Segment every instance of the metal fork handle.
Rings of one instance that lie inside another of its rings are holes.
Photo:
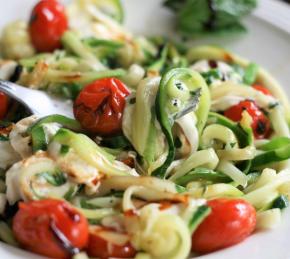
[[[0,80],[0,91],[4,93],[10,97],[16,100],[23,105],[24,105],[27,110],[33,114],[38,113],[30,107],[28,103],[27,103],[21,98],[24,96],[25,96],[29,95],[31,90],[28,89],[24,87],[20,86],[8,81],[2,80]]]

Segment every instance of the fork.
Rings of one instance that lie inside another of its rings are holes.
[[[67,116],[73,118],[72,105],[71,101],[63,100],[59,98],[53,97],[43,91],[30,89],[4,80],[0,80],[0,91],[8,95],[12,99],[23,105],[31,115],[34,114],[40,117],[42,117],[54,114],[59,114]]]

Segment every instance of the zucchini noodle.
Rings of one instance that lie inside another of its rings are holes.
[[[237,148],[232,149],[228,150],[217,150],[216,152],[220,160],[238,161],[249,160],[253,159],[254,158],[256,154],[256,150],[255,147],[251,146],[247,146],[247,147],[241,149]]]
[[[150,129],[151,120],[152,120],[151,108],[154,104],[156,95],[160,81],[160,78],[156,78],[143,81],[138,85],[136,95],[136,102],[134,116],[132,119],[132,142],[137,150],[140,154],[144,154],[147,142]],[[140,139],[140,133],[143,136]]]
[[[290,132],[289,127],[286,122],[283,115],[283,112],[280,105],[277,105],[277,106],[270,110],[269,115],[272,125],[277,136],[281,136],[290,137]]]
[[[144,77],[145,75],[145,71],[142,66],[141,66],[137,64],[132,64],[129,68],[127,75],[126,75],[122,78],[124,82],[132,88],[136,88],[141,81]]]
[[[110,208],[116,206],[120,204],[122,200],[121,198],[117,198],[117,197],[112,196],[110,197],[99,197],[87,200],[86,201],[87,204],[97,207],[104,208]]]
[[[246,99],[245,98],[240,96],[234,96],[236,95],[230,96],[232,95],[226,95],[228,96],[221,97],[216,99],[212,101],[211,106],[211,110],[216,112],[221,111],[223,111],[235,105],[236,105],[242,101]]]
[[[278,195],[279,191],[279,187],[287,183],[289,184],[290,180],[290,173],[288,169],[277,174],[274,180],[268,181],[270,182],[261,186],[261,187],[254,190],[246,194],[243,198],[249,202],[258,209],[262,209],[263,208],[268,204],[272,202]]]
[[[195,182],[191,182],[193,183],[189,183],[187,187],[189,195],[194,198],[200,198],[211,199],[225,197],[239,197],[243,196],[243,192],[238,189],[232,185],[228,184],[221,183],[209,185],[205,187],[195,185]]]
[[[9,24],[4,28],[1,40],[2,54],[3,54],[5,58],[12,59],[19,59],[32,56],[35,52],[35,50],[32,45],[30,41],[30,39],[28,31],[28,26],[26,22],[22,21],[16,21]]]
[[[162,180],[157,178],[151,177],[147,177],[143,176],[139,177],[123,176],[115,176],[102,180],[100,188],[98,191],[98,195],[101,196],[107,194],[111,192],[111,190],[125,190],[131,186],[134,185],[138,186],[142,186],[149,189],[158,191],[166,193],[171,193],[176,194],[177,192],[176,186],[173,182],[166,180]]]
[[[244,187],[248,184],[247,183],[248,179],[246,175],[241,171],[232,163],[228,161],[222,160],[219,164],[217,168],[219,170],[230,177],[231,178],[238,184]]]
[[[271,229],[276,227],[279,225],[280,225],[282,219],[281,210],[277,208],[269,210],[260,212],[257,213],[257,222],[256,229],[260,230]]]
[[[77,208],[87,219],[100,220],[108,216],[110,216],[116,214],[116,212],[115,210],[111,208],[93,209],[89,209]]]
[[[207,148],[211,147],[214,140],[218,140],[224,143],[225,145],[225,149],[228,150],[238,147],[238,141],[235,135],[232,130],[231,130],[227,127],[217,124],[213,124],[208,126],[204,129],[201,139],[202,145],[206,148]]]
[[[188,228],[184,221],[178,216],[164,212],[160,212],[155,203],[144,207],[139,212],[138,219],[132,220],[126,218],[126,228],[128,232],[132,237],[132,243],[135,248],[150,254],[153,258],[160,259],[185,259],[189,255],[191,246],[191,236]]]
[[[253,88],[242,85],[236,84],[228,81],[223,83],[222,83],[217,87],[212,88],[211,91],[211,97],[214,101],[220,99],[218,98],[223,98],[226,96],[233,96],[242,97],[245,99],[250,99],[255,100],[256,103],[261,107],[267,110],[269,109],[269,106],[277,103],[277,100],[271,96],[267,95],[264,94],[259,91],[258,91]]]
[[[215,169],[218,164],[219,160],[217,155],[214,150],[214,149],[210,148],[210,149],[198,151],[194,153],[191,155],[179,165],[170,172],[171,176],[170,175],[169,180],[173,181],[189,172],[191,170],[197,167],[205,167],[211,169]]]
[[[28,113],[10,97],[6,115],[0,113],[0,239],[9,244],[21,247],[54,258],[53,251],[46,250],[46,254],[23,236],[18,236],[15,225],[19,219],[27,221],[26,236],[31,236],[30,232],[44,227],[36,219],[31,223],[30,216],[37,215],[31,209],[42,211],[42,205],[50,207],[43,212],[45,224],[52,225],[45,219],[60,221],[71,216],[74,224],[66,224],[68,233],[75,232],[75,238],[83,238],[83,244],[75,247],[71,240],[62,240],[62,229],[51,229],[61,241],[59,249],[66,255],[75,259],[88,258],[82,251],[87,251],[89,257],[131,256],[140,259],[187,259],[192,257],[198,248],[194,233],[201,223],[208,224],[209,235],[218,235],[204,219],[217,220],[223,233],[222,226],[229,223],[219,216],[210,200],[215,199],[217,204],[225,199],[232,199],[232,209],[241,198],[253,206],[253,217],[257,216],[256,230],[273,228],[281,222],[281,210],[289,206],[290,194],[290,106],[286,95],[273,77],[256,64],[217,47],[205,46],[190,49],[186,46],[164,37],[133,36],[122,26],[123,10],[119,0],[73,0],[66,10],[69,27],[60,37],[61,47],[50,52],[36,54],[29,40],[28,23],[16,22],[9,25],[4,29],[1,41],[4,59],[0,60],[0,78],[34,89],[41,89],[72,106],[76,119],[56,114],[41,118],[31,116],[23,119]],[[70,213],[69,204],[80,214]],[[233,237],[225,235],[225,240],[230,242]],[[222,241],[212,246],[224,247]],[[239,218],[233,218],[239,229]]]
[[[132,199],[132,195],[136,192],[141,191],[139,190],[144,190],[144,187],[140,186],[130,186],[129,189],[128,187],[124,193],[122,205],[123,209],[123,211],[134,210],[135,208],[135,207],[131,200]]]
[[[151,188],[146,188],[142,186],[131,186],[124,191],[123,202],[123,211],[126,211],[134,208],[133,201],[132,203],[131,198],[133,195],[144,200],[152,202],[157,201],[162,201],[166,200],[176,202],[182,202],[186,200],[185,196],[176,194],[174,193],[158,191]]]
[[[59,183],[52,183],[50,179],[59,171],[55,162],[47,156],[47,154],[43,152],[39,152],[34,156],[19,162],[13,165],[6,173],[7,197],[9,203],[13,204],[21,199],[25,201],[34,200],[45,198],[63,198],[72,188],[76,188],[76,184],[66,180],[65,178]]]
[[[186,141],[188,141],[190,146],[190,150],[189,154],[191,154],[197,151],[198,147],[199,139],[199,134],[196,125],[196,117],[194,113],[189,113],[175,121],[177,125],[178,124],[180,128],[181,128],[186,139]]]
[[[187,52],[187,57],[190,63],[191,62],[202,59],[215,60],[221,60],[223,61],[237,64],[244,68],[246,68],[250,63],[249,61],[237,55],[218,47],[210,46],[202,46],[200,47],[192,48]],[[265,69],[259,67],[257,75],[257,81],[263,85],[270,90],[274,97],[281,101],[286,113],[287,121],[290,121],[290,105],[288,99],[277,80],[272,77]]]

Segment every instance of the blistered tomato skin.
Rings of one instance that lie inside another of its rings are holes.
[[[243,111],[246,110],[252,118],[253,121],[251,126],[253,130],[254,135],[256,139],[260,139],[267,138],[269,135],[271,131],[271,125],[269,120],[256,104],[256,103],[250,100],[244,100],[246,101],[241,101],[240,103],[229,108],[225,111],[224,110],[224,115],[228,118],[236,122],[238,122],[241,120]]]
[[[20,203],[18,211],[14,217],[12,226],[15,237],[22,247],[30,251],[52,258],[70,258],[75,253],[87,246],[89,234],[88,231],[88,223],[86,218],[64,201],[49,199],[46,200],[34,201],[27,203]]]
[[[96,257],[101,259],[116,258],[132,258],[136,255],[136,251],[133,247],[129,242],[123,245],[119,245],[113,244],[101,237],[101,232],[107,230],[97,227],[98,228],[91,227],[90,232],[89,245],[88,243],[87,251],[88,255],[92,257]]]
[[[7,95],[3,94],[5,93],[0,92],[0,121],[2,118],[3,120],[6,114],[7,114],[8,108],[9,99],[8,99]]]
[[[98,80],[88,85],[81,91],[74,104],[74,114],[76,119],[81,123],[82,127],[92,134],[107,136],[115,135],[121,132],[122,117],[125,106],[125,99],[130,93],[124,84],[119,80],[115,78],[107,78]]]
[[[241,199],[215,199],[208,202],[209,207],[211,208],[211,212],[208,217],[204,220],[194,233],[192,237],[192,251],[200,253],[208,253],[239,243],[249,236],[254,231],[256,224],[256,212],[253,206],[247,202]]]
[[[31,14],[29,26],[29,31],[32,43],[38,52],[51,52],[61,47],[61,38],[63,34],[68,28],[68,20],[66,15],[64,6],[55,0],[41,0],[34,8]]]

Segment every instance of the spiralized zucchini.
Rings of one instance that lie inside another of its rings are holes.
[[[199,46],[201,47],[192,48],[188,51],[187,56],[189,62],[191,62],[202,59],[215,60],[220,60],[231,63],[237,64],[244,68],[246,68],[250,63],[249,61],[237,55],[218,47],[210,46]],[[290,105],[288,99],[277,80],[272,77],[265,69],[259,67],[257,75],[257,81],[263,85],[270,90],[277,99],[281,101],[283,106],[285,110],[285,116],[288,122],[290,121]]]
[[[105,98],[96,112],[89,104],[98,100],[86,92],[87,103],[83,104],[97,124],[103,110],[120,114],[121,127],[119,131],[111,135],[105,132],[101,135],[86,132],[81,122],[59,115],[53,115],[38,119],[34,116],[18,120],[13,117],[13,104],[9,103],[9,111],[4,120],[0,120],[0,213],[3,220],[0,224],[0,239],[12,245],[18,245],[10,229],[10,212],[15,210],[19,201],[27,202],[49,198],[66,200],[87,219],[90,233],[103,241],[109,251],[131,245],[136,259],[191,259],[192,235],[206,217],[215,211],[207,201],[220,198],[243,199],[253,205],[257,213],[257,230],[273,228],[281,221],[281,210],[288,206],[290,198],[290,106],[286,96],[277,82],[262,68],[255,64],[217,47],[203,46],[189,49],[181,44],[162,37],[135,37],[122,27],[123,12],[119,0],[74,0],[66,8],[70,28],[61,37],[62,48],[50,53],[35,54],[30,42],[26,23],[18,22],[9,25],[4,30],[1,43],[4,57],[11,59],[0,61],[0,77],[34,89],[40,89],[72,101],[78,97],[85,86],[103,78],[118,78],[129,88],[129,95],[124,98],[125,107],[116,111],[115,103],[119,101],[118,85],[98,89],[97,95]],[[86,258],[86,254],[80,253],[73,258]],[[232,110],[238,111],[231,117]]]
[[[173,259],[177,258],[184,259],[189,255],[191,244],[191,236],[188,228],[183,220],[178,216],[164,212],[160,212],[157,204],[153,204],[143,207],[140,211],[140,216],[135,219],[126,218],[126,228],[129,234],[132,235],[132,245],[138,250],[144,251],[151,255],[153,258],[168,259]]]
[[[180,165],[173,169],[173,171],[169,174],[173,174],[172,175],[169,179],[173,181],[179,177],[183,176],[191,170],[197,167],[203,167],[201,166],[211,169],[215,169],[219,161],[219,160],[215,152],[211,147],[210,149],[202,150],[194,153],[188,158],[184,161],[180,163]]]
[[[32,200],[36,200],[50,197],[51,198],[65,198],[67,193],[72,189],[76,189],[77,185],[67,179],[65,175],[59,169],[54,161],[50,158],[49,158],[45,152],[38,152],[37,154],[15,164],[6,172],[6,183],[7,189],[6,193],[9,204],[13,204],[19,200],[29,201]]]
[[[236,147],[238,147],[238,141],[234,133],[228,128],[224,126],[217,124],[213,124],[206,127],[203,132],[201,140],[204,147],[204,148],[208,148],[212,146],[212,141],[216,140],[220,141],[225,144],[225,149],[227,150],[232,149]]]
[[[16,59],[16,60],[33,56],[35,53],[35,51],[30,41],[30,38],[28,32],[28,26],[26,22],[22,21],[16,21],[7,25],[3,30],[2,36],[1,39],[1,53],[5,58],[10,59]]]

